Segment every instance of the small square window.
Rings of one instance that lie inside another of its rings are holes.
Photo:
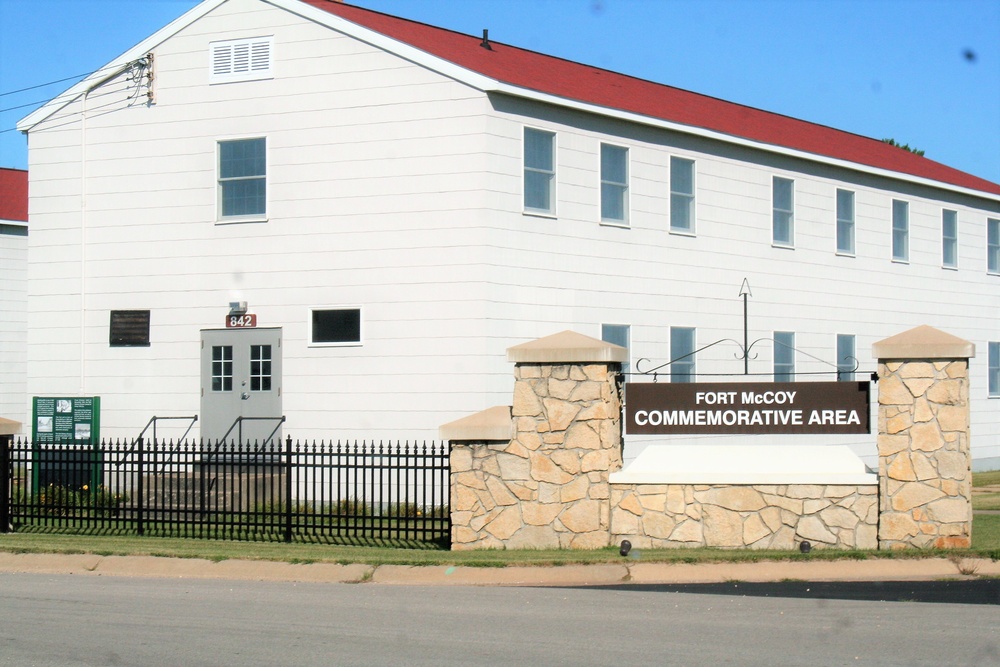
[[[109,341],[110,347],[150,347],[150,310],[114,310],[110,312]]]
[[[357,345],[361,343],[361,310],[357,308],[347,308],[343,309],[316,309],[311,312],[311,343],[326,345]]]

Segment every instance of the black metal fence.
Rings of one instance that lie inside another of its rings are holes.
[[[450,544],[449,483],[449,453],[447,443],[294,443],[289,439],[264,443],[151,442],[84,444],[38,444],[18,440],[0,448],[0,500],[0,530],[121,534],[261,541],[290,541],[445,548]]]

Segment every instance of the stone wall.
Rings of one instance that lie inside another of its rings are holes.
[[[596,548],[609,545],[609,473],[621,468],[620,399],[616,380],[617,364],[560,364],[520,363],[515,368],[514,402],[511,411],[515,436],[507,443],[452,443],[452,549],[509,548]]]
[[[802,484],[774,485],[613,484],[611,490],[611,530],[613,543],[627,538],[634,547],[647,548],[683,547],[710,547],[764,549],[795,549],[804,539],[813,546],[846,549],[873,549],[877,547],[878,503],[877,486],[806,485]]]
[[[971,546],[971,456],[970,452],[968,362],[959,360],[882,361],[879,365],[879,434],[878,438],[881,520],[879,534],[879,548],[933,547],[950,548]]]

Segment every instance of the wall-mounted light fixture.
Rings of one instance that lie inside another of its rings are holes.
[[[248,309],[248,305],[246,301],[241,301],[237,302],[229,302],[230,315],[241,315],[246,313]]]

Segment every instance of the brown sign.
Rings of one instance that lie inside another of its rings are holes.
[[[255,328],[257,325],[257,318],[255,314],[247,313],[234,315],[227,315],[226,320],[226,328]]]
[[[870,386],[868,382],[797,382],[793,383],[627,383],[625,391],[626,411],[626,433],[634,435],[695,434],[853,434],[870,433]]]

